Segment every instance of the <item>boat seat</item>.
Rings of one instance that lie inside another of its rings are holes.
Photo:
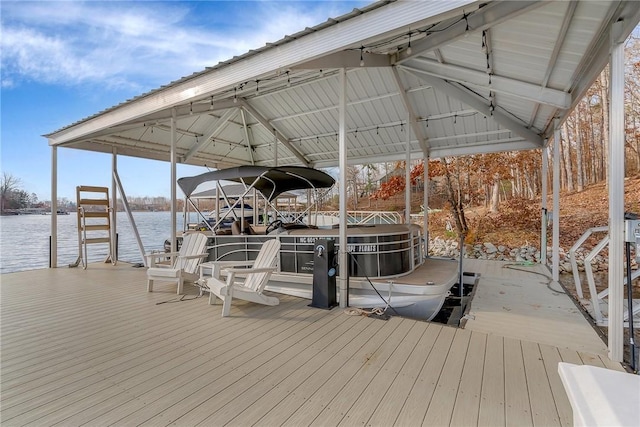
[[[240,220],[238,220],[233,222],[231,229],[233,235],[240,235],[242,234],[247,235],[251,235],[255,234],[251,226],[247,220],[243,220],[242,225]],[[242,229],[244,229],[244,233],[243,234]]]

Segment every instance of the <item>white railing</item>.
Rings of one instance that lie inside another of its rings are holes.
[[[592,262],[595,258],[609,243],[609,235],[607,234],[589,253],[584,259],[584,269],[587,280],[594,320],[598,326],[608,326],[608,318],[603,309],[603,305],[607,305],[607,299],[609,292],[608,287],[600,292],[597,291],[592,266]],[[582,285],[578,270],[576,255],[577,251],[582,245],[592,234],[605,232],[609,231],[607,226],[589,228],[576,242],[569,251],[569,256],[576,289],[577,296],[581,303],[584,301]],[[631,316],[635,317],[640,311],[640,304],[634,304]],[[628,311],[625,307],[624,319],[625,327],[628,327],[629,315]],[[631,282],[640,276],[640,270],[638,270],[631,275]],[[634,320],[634,325],[640,326],[640,321]],[[628,284],[629,278],[625,278],[625,284]]]
[[[404,222],[403,218],[398,212],[386,211],[347,211],[347,223],[356,225],[377,224],[399,224]],[[303,220],[306,224],[318,226],[327,226],[339,224],[339,211],[324,211],[309,212]],[[286,217],[294,217],[296,213],[292,212],[281,211],[279,216]]]

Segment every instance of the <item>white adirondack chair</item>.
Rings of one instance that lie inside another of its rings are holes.
[[[278,298],[265,295],[262,293],[275,267],[281,243],[276,238],[264,242],[256,259],[251,264],[239,262],[233,267],[222,268],[220,272],[226,275],[226,282],[217,277],[211,277],[206,280],[207,287],[205,291],[210,292],[209,304],[215,304],[218,298],[223,302],[222,317],[229,316],[232,298],[236,298],[272,306],[280,304]],[[245,281],[236,281],[236,275],[246,275]],[[230,261],[223,261],[224,265],[229,265]],[[250,268],[243,268],[244,265],[250,265]]]
[[[177,294],[182,294],[184,280],[196,280],[199,278],[198,269],[199,263],[209,255],[205,250],[207,241],[207,237],[202,233],[192,233],[184,235],[181,249],[176,253],[157,253],[145,255],[148,260],[147,279],[148,277],[147,291],[152,293],[154,281],[165,281],[177,283]],[[164,259],[169,256],[175,256],[174,260],[172,264],[161,264],[157,262]]]

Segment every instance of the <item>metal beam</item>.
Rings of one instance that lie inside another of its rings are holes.
[[[346,126],[346,98],[347,80],[346,71],[344,68],[340,70],[339,85],[339,146],[339,194],[340,198],[339,207],[340,216],[339,223],[339,249],[338,258],[339,269],[338,282],[339,284],[340,308],[346,308],[348,305],[348,293],[347,280],[349,264],[347,240],[347,155]]]
[[[244,134],[247,147],[249,151],[249,155],[250,159],[252,165],[255,165],[255,163],[253,155],[252,144],[251,142],[246,119],[245,110],[242,109],[240,110],[243,127]],[[258,222],[254,222],[255,225]]]
[[[51,231],[50,254],[49,264],[50,268],[57,268],[57,244],[58,240],[57,223],[57,191],[58,173],[57,146],[52,146],[51,149]]]
[[[169,122],[172,117],[170,108],[144,117],[126,124],[106,128],[91,134],[91,138],[98,138],[124,132],[142,127],[156,127],[165,130],[170,131],[170,125],[163,124],[161,127],[159,122]],[[216,102],[214,109],[211,110],[210,105],[198,104],[193,104],[193,113],[189,113],[190,105],[185,105],[176,107],[176,119],[192,116],[210,115],[215,117],[214,112],[236,107],[238,106],[230,100],[224,101]],[[177,128],[177,132],[185,134],[193,134],[193,132]]]
[[[636,1],[625,1],[620,3],[614,2],[609,12],[609,20],[621,22],[616,27],[617,34],[603,32],[602,36],[591,44],[582,58],[581,65],[576,71],[569,81],[573,84],[567,91],[571,93],[573,97],[572,108],[579,102],[606,65],[609,59],[611,44],[611,36],[614,36],[618,42],[623,43],[636,26],[640,20],[640,9]],[[602,25],[608,25],[609,21],[605,21]]]
[[[553,181],[552,189],[553,195],[552,228],[552,279],[557,282],[559,279],[559,220],[560,174],[560,150],[561,128],[560,121],[557,117],[554,121],[553,163],[552,167],[553,171],[552,173]]]
[[[547,87],[548,82],[557,62],[558,57],[565,40],[571,22],[578,4],[578,2],[567,2],[567,10],[564,15],[563,22],[558,34],[554,48],[546,68],[545,76],[541,85],[543,87]],[[532,126],[535,121],[539,108],[539,104],[536,104],[532,111],[529,122],[529,126]]]
[[[424,39],[412,42],[411,55],[405,50],[398,53],[396,63],[402,63],[424,53],[437,49],[462,37],[469,31],[481,31],[503,22],[518,15],[542,6],[545,2],[541,1],[507,1],[505,2],[493,2],[479,9],[474,13],[469,15],[466,20],[460,20],[455,24],[444,30],[428,34]]]
[[[624,43],[617,40],[617,34],[622,30],[623,22],[618,22],[611,28],[611,49],[610,108],[609,164],[608,168],[609,174],[609,260],[608,283],[609,294],[608,303],[609,315],[608,351],[610,360],[621,362],[623,358],[624,281],[624,197],[625,144],[624,79]],[[629,322],[633,322],[633,315],[629,313]],[[627,278],[629,287],[632,283],[631,278]]]
[[[235,113],[235,109],[227,109],[225,112],[215,123],[212,130],[206,138],[203,138],[191,147],[187,153],[182,157],[181,162],[185,163],[193,156],[206,144],[219,133],[227,122]]]
[[[291,153],[295,155],[298,160],[305,166],[309,166],[309,162],[301,152],[297,149],[290,143],[288,138],[284,135],[276,128],[260,113],[251,105],[245,100],[239,100],[240,105],[269,131],[275,131],[276,139],[280,141]]]
[[[441,147],[431,147],[430,152],[430,158],[435,159],[450,156],[459,156],[511,151],[539,149],[540,147],[533,143],[526,141],[521,138],[508,138],[481,143],[483,144],[466,144],[453,147],[449,146]],[[355,154],[353,149],[348,150],[349,157],[348,165],[362,165],[370,163],[380,163],[394,161],[403,161],[406,157],[404,152],[399,150],[387,153],[382,153],[378,155],[361,155]],[[328,160],[312,160],[315,167],[319,168],[332,167],[336,167],[336,159],[330,159]],[[309,156],[313,159],[317,157],[322,158],[328,155],[335,155],[335,151],[327,152],[315,153]],[[418,160],[423,158],[421,151],[414,151],[411,156],[412,160]],[[392,145],[399,147],[404,146],[406,142],[400,141]]]
[[[571,94],[562,91],[544,87],[538,85],[493,74],[489,77],[486,72],[448,64],[444,64],[423,58],[417,58],[401,66],[405,69],[427,74],[444,79],[461,83],[467,86],[472,86],[512,96],[566,110],[571,104],[572,99]]]
[[[408,128],[412,129],[418,140],[420,146],[425,157],[429,157],[429,144],[426,136],[423,131],[422,127],[417,123],[416,116],[398,72],[397,68],[394,66],[392,69],[392,73],[402,101],[408,116],[409,124]]]
[[[302,112],[274,118],[270,120],[270,123],[274,123],[280,121],[293,119],[299,117],[316,114],[318,113],[336,110],[336,112],[339,108],[339,105],[330,105],[328,106],[311,110],[302,111]],[[347,107],[361,104],[370,103],[381,100],[391,98],[398,96],[398,92],[392,92],[365,98],[358,99],[347,103]]]
[[[386,33],[395,33],[418,22],[449,14],[451,10],[474,4],[474,0],[450,0],[446,2],[415,2],[405,1],[388,3],[364,13],[295,38],[289,37],[267,47],[243,55],[192,77],[184,79],[119,106],[104,114],[100,114],[57,132],[47,135],[50,139],[50,144],[55,145],[89,138],[92,133],[158,112],[228,91],[242,82],[254,80],[256,76],[267,75],[329,54],[358,46],[360,43]]]
[[[428,83],[435,89],[464,103],[474,109],[487,116],[491,116],[499,124],[509,129],[515,134],[537,145],[539,149],[544,142],[541,136],[497,110],[491,111],[487,101],[479,95],[448,82],[443,79],[424,74],[416,73],[411,70],[405,70]]]
[[[391,66],[391,57],[388,55],[367,53],[358,49],[339,52],[290,67],[292,70],[301,69],[312,69],[316,70],[333,68],[386,67]]]
[[[176,218],[177,208],[176,191],[177,171],[176,167],[177,157],[177,146],[176,121],[177,123],[176,114],[176,109],[172,107],[171,130],[170,161],[170,181],[171,201],[171,232],[170,236],[171,246],[171,252],[177,252],[177,244],[176,240],[177,230],[177,222]]]

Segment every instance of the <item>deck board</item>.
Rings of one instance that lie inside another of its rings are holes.
[[[556,409],[558,411],[559,421],[562,426],[572,426],[573,424],[572,412],[568,398],[561,381],[558,375],[555,375],[558,369],[558,363],[562,361],[557,348],[546,345],[540,345],[541,356],[546,369],[553,398]]]
[[[433,349],[429,354],[422,369],[418,374],[412,390],[404,403],[396,421],[396,425],[419,425],[423,424],[426,413],[435,393],[437,384],[448,356],[455,334],[455,329],[450,327],[441,327],[440,332],[435,342]]]
[[[527,377],[527,384],[532,417],[534,425],[547,425],[549,426],[560,425],[560,419],[557,411],[548,377],[549,372],[546,370],[538,344],[530,342],[522,342],[522,346],[525,369]]]
[[[480,273],[477,288],[469,310],[465,328],[476,331],[561,347],[567,347],[593,354],[607,355],[607,347],[573,302],[558,283],[552,281],[548,269],[539,263],[529,266],[517,266],[507,262],[491,262],[469,259],[464,262],[464,271]]]
[[[504,358],[504,338],[494,335],[488,335],[486,338],[486,344],[483,362],[484,363],[481,390],[481,397],[478,418],[478,425],[487,426],[505,426],[505,381]]]
[[[411,327],[406,336],[396,348],[391,355],[388,362],[374,376],[369,384],[360,388],[361,392],[357,400],[344,417],[339,425],[349,426],[354,424],[361,420],[367,419],[369,415],[374,412],[385,395],[387,390],[386,384],[392,384],[397,377],[417,345],[428,325],[416,322]]]
[[[521,345],[521,341],[510,338],[505,338],[504,343],[505,391],[505,420],[507,426],[515,425],[526,426],[531,426],[533,425],[526,379],[526,375]]]
[[[274,353],[274,357],[266,360],[256,369],[252,370],[225,390],[223,396],[210,396],[217,401],[214,406],[208,404],[206,411],[202,405],[200,410],[189,412],[188,417],[176,419],[176,422],[192,425],[198,422],[222,424],[227,424],[238,414],[249,408],[261,397],[285,378],[287,374],[302,368],[312,358],[319,347],[328,345],[332,339],[332,332],[341,333],[345,332],[352,326],[344,318],[332,317],[326,317],[309,325],[304,332],[305,336],[299,340],[300,335],[282,342],[278,346],[278,353]],[[148,424],[152,425],[156,424],[152,418]]]
[[[341,391],[341,398],[335,397],[327,402],[327,399],[323,403],[323,408],[309,425],[339,425],[349,411],[356,403],[358,399],[371,388],[380,384],[372,383],[377,378],[383,366],[388,366],[398,347],[402,345],[413,325],[413,322],[393,318],[390,323],[396,322],[397,326],[390,337],[374,351],[356,359],[352,360],[353,364],[352,368],[357,369],[355,377],[345,383]],[[325,387],[331,387],[331,382]],[[338,384],[343,383],[339,379]],[[353,415],[350,421],[353,422]]]
[[[343,396],[343,388],[354,381],[357,371],[368,361],[384,342],[398,335],[394,333],[401,323],[410,323],[396,318],[396,320],[379,325],[378,331],[351,357],[342,361],[342,365],[332,373],[328,372],[321,375],[319,387],[310,395],[306,397],[305,402],[283,423],[290,426],[309,425],[317,419],[319,415],[329,403],[339,395]]]
[[[472,334],[470,339],[469,346],[463,368],[462,375],[456,398],[450,425],[477,425],[478,422],[484,365],[486,350],[486,345],[487,337],[482,334]],[[482,358],[477,356],[482,354]]]
[[[256,423],[260,425],[272,425],[287,422],[311,398],[344,363],[362,351],[368,343],[380,334],[380,328],[385,326],[379,322],[370,322],[366,321],[360,323],[364,329],[356,328],[351,331],[357,334],[348,336],[349,343],[334,353],[329,348],[322,350],[322,356],[325,362],[305,375],[299,374],[301,381],[291,386],[289,393],[274,406],[270,406],[261,410],[262,414]]]
[[[387,321],[344,314],[341,309],[321,310],[308,307],[309,300],[280,295],[280,306],[270,307],[234,300],[230,317],[221,318],[221,306],[209,306],[206,298],[195,298],[196,288],[186,285],[187,301],[176,302],[175,285],[157,283],[154,293],[147,293],[145,271],[120,262],[117,266],[92,263],[88,269],[47,269],[1,275],[0,284],[1,377],[0,418],[1,425],[185,425],[365,425],[378,426],[401,425],[571,425],[573,414],[556,369],[559,361],[623,369],[602,354],[585,351],[585,344],[559,346],[504,334],[501,330],[486,332],[394,317]],[[484,274],[503,275],[503,268],[490,263],[482,266]],[[499,281],[519,283],[511,271]]]
[[[401,408],[398,404],[398,401],[402,402],[406,400],[410,393],[416,379],[416,372],[420,372],[425,362],[425,358],[429,355],[433,348],[435,342],[442,327],[441,325],[430,324],[422,334],[413,351],[399,373],[387,389],[375,411],[370,415],[367,425],[384,426],[393,425],[400,412]],[[427,324],[417,323],[422,326]]]

